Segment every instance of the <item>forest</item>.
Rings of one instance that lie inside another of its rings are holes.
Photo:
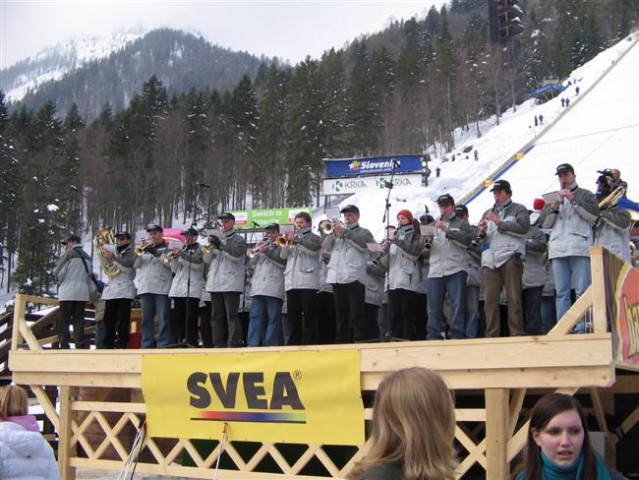
[[[59,240],[71,233],[86,235],[104,226],[135,231],[152,222],[169,225],[197,217],[201,223],[227,209],[290,207],[317,204],[320,195],[322,159],[424,152],[435,143],[451,150],[454,128],[474,129],[477,121],[517,107],[517,103],[548,74],[563,77],[633,31],[639,18],[639,2],[628,0],[531,0],[519,2],[525,12],[523,32],[500,42],[490,42],[486,0],[454,0],[439,10],[431,8],[423,18],[395,21],[382,32],[356,39],[343,49],[326,51],[319,60],[308,57],[297,65],[263,62],[254,77],[246,75],[235,85],[224,91],[206,88],[169,94],[161,79],[152,74],[126,107],[117,110],[107,102],[96,119],[83,120],[75,103],[61,113],[52,97],[36,110],[23,105],[9,106],[0,90],[0,253],[3,259],[0,285],[9,289],[11,283],[22,292],[49,296],[56,290],[52,269],[60,252]]]

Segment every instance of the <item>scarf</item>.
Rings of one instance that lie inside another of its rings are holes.
[[[565,466],[560,466],[551,461],[543,452],[541,452],[542,466],[542,480],[591,480],[583,478],[583,464],[584,466],[583,451],[579,456],[572,464]],[[608,470],[603,461],[595,454],[596,467],[597,473],[597,480],[610,480],[611,478]]]

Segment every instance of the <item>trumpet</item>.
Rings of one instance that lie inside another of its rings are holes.
[[[338,226],[345,229],[346,225],[342,221],[338,219],[334,219],[330,220],[325,219],[320,222],[319,226],[319,230],[323,233],[327,235],[333,233],[334,228]]]
[[[252,248],[248,247],[250,248],[247,248],[246,253],[247,258],[252,259],[256,256],[258,252],[257,253],[256,249]]]
[[[626,189],[620,185],[615,188],[609,195],[599,202],[599,209],[602,210],[614,207],[618,202],[626,193]]]
[[[287,237],[284,235],[280,235],[273,241],[274,245],[280,248],[289,246],[289,241]]]
[[[144,254],[145,253],[151,253],[146,251],[151,247],[153,247],[153,243],[150,241],[143,241],[141,244],[136,246],[134,250],[136,255],[140,256]]]

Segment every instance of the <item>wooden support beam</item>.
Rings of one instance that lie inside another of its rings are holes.
[[[487,464],[486,477],[495,480],[507,480],[509,477],[509,465],[507,461],[506,454],[508,439],[509,420],[508,415],[509,410],[507,389],[486,389],[485,393],[486,403],[486,452]]]
[[[76,456],[72,449],[72,425],[73,417],[72,404],[73,398],[77,393],[78,388],[65,386],[60,388],[60,427],[58,432],[59,436],[58,451],[58,462],[61,480],[75,480],[75,468],[70,465],[71,458]]]
[[[25,314],[25,302],[22,294],[17,294],[15,298],[14,307],[12,330],[11,349],[16,350],[21,345],[22,339],[19,328],[20,324],[24,322]]]
[[[603,333],[607,331],[607,320],[606,297],[606,281],[604,267],[604,254],[603,247],[599,246],[595,246],[590,249],[591,274],[592,282],[591,287],[592,291],[601,292],[601,294],[596,295],[592,295],[594,333]],[[614,292],[609,292],[608,295],[614,295]]]

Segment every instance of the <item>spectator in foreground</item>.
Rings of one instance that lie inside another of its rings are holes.
[[[570,395],[555,393],[543,396],[532,409],[528,430],[527,443],[525,450],[525,469],[517,476],[515,480],[538,480],[559,478],[567,480],[607,480],[612,478],[610,472],[601,458],[593,451],[584,414],[580,404]]]
[[[59,480],[59,475],[53,451],[51,447],[38,430],[37,424],[33,416],[27,415],[28,409],[26,392],[20,386],[8,385],[0,388],[0,478],[16,480],[24,479]]]
[[[378,387],[373,406],[372,435],[370,449],[364,458],[358,462],[348,476],[349,479],[366,480],[426,480],[430,479],[445,480],[455,478],[454,471],[455,462],[453,445],[455,426],[454,404],[452,395],[440,375],[431,370],[416,367],[396,371],[384,379]]]

